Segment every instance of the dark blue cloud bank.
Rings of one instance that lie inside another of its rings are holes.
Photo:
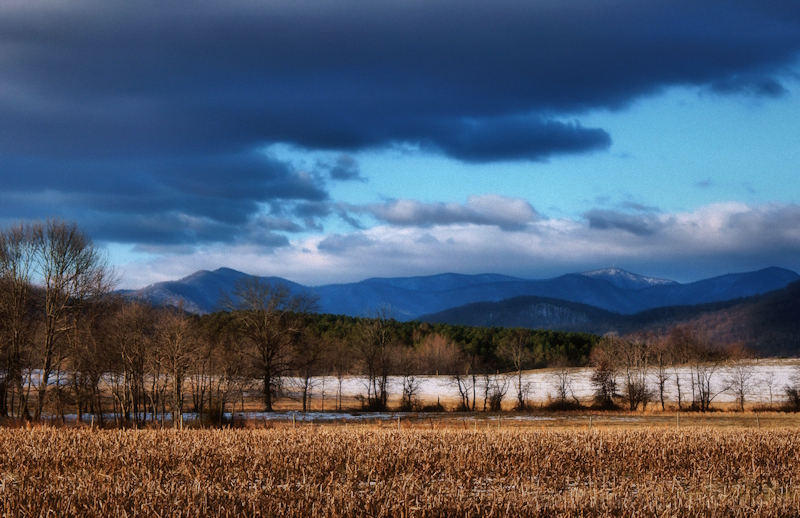
[[[623,108],[632,101],[676,85],[695,86],[719,93],[772,97],[786,94],[780,79],[796,62],[800,48],[800,3],[780,1],[566,0],[555,2],[402,1],[392,2],[294,0],[188,3],[67,1],[7,2],[0,6],[0,217],[7,219],[54,214],[86,221],[96,239],[164,246],[246,241],[273,247],[287,244],[286,233],[319,228],[319,219],[336,211],[329,198],[330,182],[363,180],[351,155],[358,151],[406,146],[472,163],[513,160],[545,160],[555,155],[604,151],[614,137],[602,128],[585,127],[578,119],[590,110]],[[340,153],[342,158],[304,170],[258,151],[274,143]],[[626,227],[647,234],[651,229],[606,213],[588,215],[594,228]]]

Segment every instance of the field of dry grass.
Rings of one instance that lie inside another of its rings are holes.
[[[3,516],[382,516],[551,516],[557,514],[567,516],[797,516],[800,505],[800,431],[785,429],[608,429],[394,430],[369,427],[315,427],[293,429],[156,431],[103,431],[73,428],[0,429],[0,502]]]

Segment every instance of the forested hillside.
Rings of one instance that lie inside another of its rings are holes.
[[[481,325],[540,328],[589,333],[600,335],[612,332],[622,335],[651,332],[662,336],[676,326],[685,326],[693,329],[711,341],[722,344],[740,343],[761,356],[797,356],[800,352],[800,281],[783,288],[761,295],[720,302],[690,306],[671,306],[652,309],[632,315],[614,313],[594,307],[561,300],[536,297],[519,297],[498,302],[476,303],[421,317],[424,321],[435,322],[460,323],[475,322]]]

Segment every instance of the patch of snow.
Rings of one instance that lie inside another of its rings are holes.
[[[795,378],[800,376],[800,360],[761,360],[751,363],[752,371],[746,403],[770,404],[770,385],[773,403],[777,404],[784,399],[784,386],[795,384]],[[437,400],[447,407],[454,406],[460,399],[456,382],[449,376],[418,376],[414,378],[418,385],[417,395],[421,404],[435,404]],[[530,388],[529,400],[536,403],[556,399],[556,372],[553,368],[523,372],[522,383]],[[670,370],[665,386],[665,398],[670,404],[677,401],[676,375],[680,381],[683,401],[690,403],[692,398],[691,381],[692,372],[690,366],[683,366]],[[720,365],[714,372],[711,381],[711,392],[715,396],[712,403],[731,403],[737,401],[733,391],[727,388],[734,371],[731,365]],[[591,382],[592,368],[569,369],[572,394],[584,403],[589,403],[594,391]],[[367,383],[365,378],[353,376],[342,379],[342,395],[347,399],[367,394]],[[397,402],[402,394],[403,382],[402,377],[389,377],[388,390],[391,404]],[[491,376],[507,379],[509,389],[504,401],[511,401],[515,396],[516,373],[507,373]],[[333,399],[338,387],[338,380],[333,377],[324,377],[325,401]],[[312,394],[314,407],[318,406],[322,388],[322,378],[317,378]],[[476,390],[478,405],[482,406],[483,377],[478,375]],[[651,369],[649,375],[650,387],[654,392],[654,398],[658,399],[655,372]],[[618,378],[618,385],[623,380]]]
[[[588,277],[604,279],[619,287],[626,288],[640,289],[648,287],[664,285],[672,285],[677,283],[671,280],[643,276],[636,274],[617,268],[606,268],[604,269],[596,270],[582,273],[581,275]]]

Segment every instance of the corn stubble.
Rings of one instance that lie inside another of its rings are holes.
[[[797,484],[800,479],[800,432],[792,430],[602,430],[598,431],[538,430],[439,431],[362,429],[337,429],[185,431],[93,431],[81,429],[0,429],[0,499],[3,516],[229,516],[252,515],[279,516],[553,516],[634,516],[796,516],[800,510]]]

